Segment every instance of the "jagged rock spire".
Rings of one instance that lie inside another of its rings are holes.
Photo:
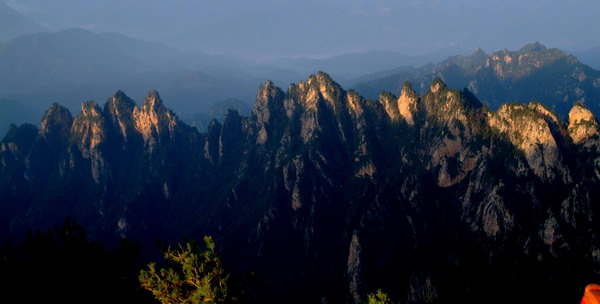
[[[263,86],[262,84],[257,95],[253,113],[256,118],[258,130],[257,144],[263,144],[273,135],[274,129],[283,128],[280,126],[276,126],[276,121],[286,120],[286,115],[284,103],[285,93],[280,88],[275,86],[272,81],[267,81]]]
[[[178,119],[174,113],[173,113],[164,106],[158,92],[152,89],[147,95],[141,108],[134,108],[133,115],[136,130],[143,136],[144,140],[148,146],[150,151],[153,151],[158,142],[172,139],[175,129],[178,124]]]
[[[102,111],[99,106],[95,101],[87,101],[83,103],[82,102],[81,110],[82,110],[81,114],[82,116],[95,117],[99,117],[102,115]]]
[[[146,111],[151,110],[157,110],[161,108],[164,108],[163,102],[158,92],[154,90],[150,90],[152,91],[149,91],[145,98],[144,102],[142,106],[142,109]]]
[[[440,78],[437,78],[437,77],[433,79],[430,86],[430,91],[433,93],[437,93],[443,89],[447,88],[447,86],[445,82]]]
[[[133,115],[134,109],[136,107],[135,102],[131,99],[122,91],[118,90],[113,96],[109,98],[104,107],[104,116],[110,121],[112,128],[118,130],[118,131],[126,142],[131,135],[132,135],[134,127]]]
[[[414,114],[416,113],[418,106],[418,98],[419,98],[418,94],[414,89],[410,83],[410,82],[406,81],[403,85],[400,96],[398,100],[398,109],[399,113],[406,121],[410,125],[414,125]]]
[[[42,119],[40,133],[42,135],[55,134],[63,136],[68,136],[71,126],[73,122],[73,117],[70,111],[66,107],[61,106],[57,103],[53,103],[49,109],[45,111],[44,115]]]

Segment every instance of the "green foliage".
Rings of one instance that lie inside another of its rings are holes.
[[[509,102],[504,105],[509,113],[510,119],[514,122],[527,121],[531,121],[538,122],[543,119],[539,113],[527,106],[517,101],[513,102]]]
[[[574,125],[576,126],[580,126],[580,125],[587,129],[593,128],[597,126],[597,124],[595,121],[591,120],[580,120]]]
[[[573,107],[579,106],[580,107],[587,109],[587,108],[582,102],[578,100],[578,101],[573,102]]]
[[[406,80],[403,83],[400,94],[401,93],[404,91],[409,97],[414,98],[418,98],[419,96],[419,95],[415,90],[412,85],[410,81]]]
[[[368,304],[392,304],[391,300],[390,300],[389,296],[380,289],[379,288],[375,294],[372,293],[367,295],[368,300]]]
[[[142,287],[152,292],[156,299],[165,304],[204,303],[224,303],[229,300],[228,295],[227,282],[229,275],[225,273],[219,257],[216,255],[214,242],[209,235],[204,238],[206,250],[201,250],[195,242],[188,242],[183,245],[179,244],[177,249],[168,248],[164,255],[166,260],[172,263],[173,267],[157,269],[155,263],[148,264],[148,269],[140,272],[139,279]]]

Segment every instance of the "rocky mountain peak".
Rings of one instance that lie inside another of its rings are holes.
[[[542,52],[547,50],[547,48],[539,42],[533,42],[535,43],[531,43],[527,44],[516,52],[520,54],[537,52]]]
[[[576,103],[572,108],[568,115],[569,124],[568,126],[569,134],[575,144],[579,144],[586,141],[593,136],[598,136],[600,128],[597,120],[594,114],[590,110],[580,103]]]
[[[74,120],[71,129],[72,137],[76,139],[77,144],[81,147],[84,152],[84,157],[87,157],[89,150],[94,149],[103,141],[106,135],[104,121],[104,117],[101,109],[95,101],[87,101],[82,103],[81,112]]]
[[[536,43],[528,44],[517,51],[509,51],[505,49],[492,54],[484,63],[483,67],[492,69],[499,78],[514,78],[516,79],[528,76],[534,71],[542,67],[550,65],[562,59],[566,59],[573,65],[576,60],[572,57],[557,49],[548,49],[537,41]]]
[[[546,106],[539,102],[531,102],[528,106],[528,108],[536,112],[544,118],[548,123],[552,125],[552,127],[557,127],[561,124],[559,119],[557,115],[554,113],[548,108]]]
[[[107,135],[104,116],[100,107],[93,101],[87,101],[82,104],[82,111],[80,115],[76,117],[71,128],[71,142],[74,142],[79,148],[82,157],[90,161],[90,170],[94,181],[99,184],[102,178],[106,177],[105,172],[105,161],[102,153],[98,147],[105,141]]]
[[[236,110],[229,109],[226,114],[223,121],[220,132],[218,146],[218,154],[221,161],[225,162],[229,161],[231,157],[238,157],[235,153],[237,147],[239,150],[239,145],[244,142],[244,124],[243,119]]]
[[[152,152],[158,141],[171,139],[174,135],[175,129],[178,125],[179,121],[176,115],[165,107],[157,91],[152,90],[148,93],[141,108],[135,107],[133,113],[133,117],[135,128],[143,137],[145,142],[149,147],[150,152]]]
[[[123,109],[127,110],[132,111],[135,106],[135,102],[126,95],[123,91],[119,90],[111,97],[110,97],[105,105],[105,109],[107,107],[111,108],[111,112],[113,112],[117,109]]]
[[[117,129],[125,141],[131,136],[134,127],[133,118],[133,112],[136,107],[135,102],[128,97],[122,90],[118,90],[113,96],[109,98],[104,107],[104,115],[111,123],[113,128]]]
[[[553,130],[552,122],[555,117],[545,107],[535,104],[525,105],[518,103],[511,103],[502,105],[496,112],[492,114],[489,123],[491,127],[506,135],[511,143],[525,154],[525,158],[532,171],[539,177],[547,181],[552,181],[558,178],[564,181],[570,181],[569,173],[564,166],[562,162],[562,157]]]
[[[404,95],[408,97],[414,98],[418,98],[419,96],[419,95],[413,87],[411,83],[409,81],[405,81],[403,84],[401,91],[401,96]]]
[[[259,127],[259,134],[257,139],[257,143],[262,144],[266,142],[268,138],[272,135],[273,131],[275,121],[280,120],[286,116],[286,111],[284,103],[285,93],[279,88],[274,85],[272,81],[267,81],[265,84],[261,86],[257,95],[253,111],[253,115],[256,117]]]
[[[418,93],[414,89],[410,83],[407,80],[403,85],[400,96],[397,101],[398,111],[400,115],[404,118],[409,125],[414,125],[414,117],[413,117],[417,110],[418,106]],[[439,87],[434,89],[439,91]]]
[[[454,121],[460,121],[464,126],[466,123],[468,114],[467,109],[472,105],[463,94],[456,90],[448,88],[443,80],[439,78],[436,78],[431,81],[430,89],[425,95],[421,96],[421,102],[420,102],[425,110],[426,115],[443,124],[454,124]]]
[[[391,93],[389,92],[384,91],[380,93],[379,97],[379,101],[383,106],[385,111],[392,121],[396,121],[400,118],[399,107],[399,103],[398,98]]]
[[[42,120],[41,125],[40,134],[44,136],[50,134],[54,134],[59,135],[64,137],[68,136],[73,120],[73,116],[67,108],[61,106],[57,103],[53,103],[49,109],[45,111]]]
[[[462,56],[460,55],[454,56],[442,62],[442,64],[448,68],[452,68],[454,66],[461,68],[459,69],[470,70],[475,69],[483,64],[489,55],[480,48],[477,48],[474,53],[467,56]]]
[[[160,110],[165,108],[164,107],[163,102],[158,92],[154,90],[152,90],[146,95],[142,108],[145,111],[156,111]]]
[[[335,85],[339,87],[339,86],[330,76],[330,75],[322,71],[320,71],[316,74],[316,78],[320,84],[329,85]]]
[[[447,86],[445,82],[440,78],[434,78],[431,83],[430,87],[430,91],[433,93],[438,93],[447,88]]]
[[[340,92],[344,92],[344,89],[327,74],[323,72],[318,72],[316,76],[317,82],[319,86],[320,91],[327,100],[331,101],[340,96]]]
[[[71,132],[75,135],[86,136],[95,134],[100,133],[104,133],[104,117],[101,109],[96,102],[92,101],[87,101],[82,104],[81,109],[81,113],[74,119],[72,128]]]
[[[263,122],[268,121],[269,117],[269,111],[271,111],[277,107],[283,107],[282,101],[286,94],[278,87],[274,85],[272,81],[267,81],[266,83],[260,86],[259,91],[256,97],[256,101],[254,105],[253,112],[257,116],[259,123]]]
[[[98,118],[102,116],[102,111],[98,104],[94,101],[87,101],[83,103],[82,102],[81,111],[81,115],[85,117],[94,118]]]
[[[115,100],[128,99],[128,96],[120,89],[116,91],[111,98]]]
[[[306,92],[305,96],[306,104],[310,107],[316,106],[316,100],[323,99],[336,108],[344,92],[340,85],[334,81],[329,75],[323,72],[319,72],[316,74],[310,75],[306,83],[300,82],[300,88]]]
[[[265,101],[266,101],[273,98],[278,95],[278,94],[281,90],[270,80],[267,80],[265,83],[260,85],[259,90],[257,96],[257,104],[260,100],[262,105]],[[256,107],[256,102],[255,104],[255,109]]]
[[[482,49],[478,47],[474,50],[476,51],[472,54],[472,56],[476,56],[479,57],[483,56],[487,57],[487,53]]]

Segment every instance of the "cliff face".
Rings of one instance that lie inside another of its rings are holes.
[[[510,142],[524,154],[528,165],[535,175],[543,179],[550,180],[559,178],[567,184],[570,180],[570,174],[564,165],[558,144],[561,140],[559,121],[556,116],[541,105],[532,103],[528,106],[519,104],[505,104],[493,115],[489,121],[492,128],[507,136]]]
[[[122,235],[141,240],[180,241],[182,237],[215,236],[225,260],[236,274],[254,273],[256,279],[246,282],[256,301],[279,302],[292,298],[305,302],[366,302],[366,294],[381,288],[402,302],[421,303],[458,301],[477,302],[493,283],[507,292],[499,300],[510,301],[525,289],[544,286],[550,299],[578,297],[578,282],[600,273],[600,253],[595,215],[599,213],[600,148],[596,118],[583,105],[574,105],[567,125],[540,104],[507,104],[492,112],[483,106],[471,92],[452,90],[436,78],[421,97],[406,83],[399,98],[385,92],[378,101],[365,99],[353,91],[346,91],[322,72],[283,91],[269,82],[260,87],[251,117],[243,117],[231,110],[222,122],[213,121],[203,135],[181,122],[163,104],[157,92],[149,92],[141,108],[119,91],[101,109],[95,102],[84,102],[81,113],[74,120],[66,109],[54,104],[45,114],[40,131],[31,125],[13,127],[0,145],[0,195],[3,232],[13,234],[27,226],[45,227],[60,221],[64,215],[75,215],[100,240]]]

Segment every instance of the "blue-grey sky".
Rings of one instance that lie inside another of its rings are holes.
[[[81,27],[98,32],[119,32],[133,37],[163,42],[180,47],[197,48],[213,53],[226,53],[260,58],[267,56],[321,56],[373,50],[393,50],[412,55],[445,49],[470,50],[480,47],[489,52],[505,48],[516,49],[529,42],[539,41],[547,46],[569,50],[584,49],[600,46],[600,0],[504,0],[500,1],[468,0],[239,0],[15,0],[3,0],[9,5],[34,20],[52,29]]]

